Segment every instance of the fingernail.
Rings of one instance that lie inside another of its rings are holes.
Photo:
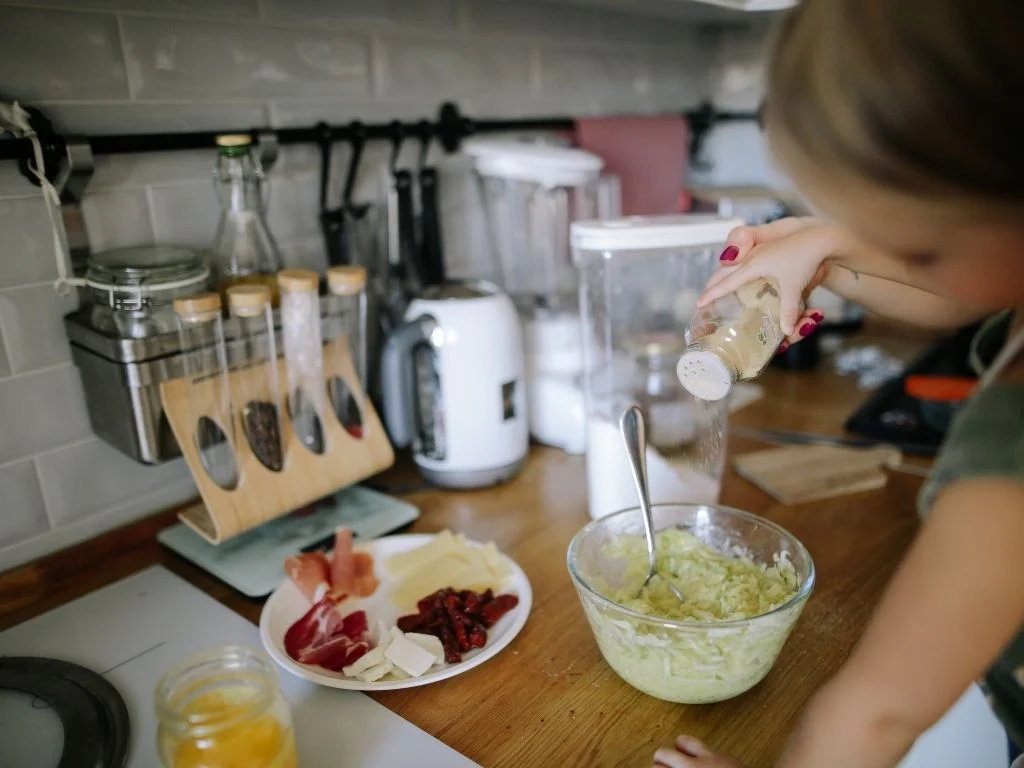
[[[729,262],[734,261],[737,257],[739,252],[737,246],[729,246],[725,248],[720,256],[720,261],[725,262]]]
[[[802,337],[806,337],[813,333],[817,327],[817,323],[809,322],[802,325],[799,330],[799,335]]]
[[[821,323],[824,319],[824,315],[820,312],[814,312],[809,316],[817,323]]]
[[[784,341],[779,347],[777,351],[778,354],[782,354],[786,352],[789,348],[791,346],[789,341]]]

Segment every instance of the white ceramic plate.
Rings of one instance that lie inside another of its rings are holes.
[[[288,628],[310,609],[310,603],[290,579],[286,579],[271,595],[265,604],[260,617],[260,636],[266,650],[275,661],[291,673],[318,684],[341,689],[371,691],[397,690],[430,684],[456,676],[483,664],[510,644],[524,626],[532,605],[532,589],[524,572],[514,561],[504,555],[512,575],[499,592],[518,595],[520,603],[488,631],[486,647],[463,654],[462,663],[437,665],[419,678],[365,682],[315,666],[302,664],[292,659],[284,649],[283,638]],[[355,550],[367,552],[373,556],[376,576],[382,582],[373,596],[364,599],[345,601],[345,613],[365,609],[372,635],[379,620],[392,627],[402,612],[389,600],[393,585],[386,577],[384,564],[390,556],[423,546],[435,537],[431,534],[406,534],[381,538],[356,544]]]

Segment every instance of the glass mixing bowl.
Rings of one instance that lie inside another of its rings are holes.
[[[756,563],[769,566],[783,553],[794,566],[798,584],[796,594],[781,606],[752,618],[712,622],[655,618],[627,608],[608,598],[607,593],[639,589],[634,569],[629,568],[625,558],[609,554],[607,545],[624,537],[643,537],[642,512],[637,508],[627,509],[587,524],[570,542],[567,566],[603,657],[622,679],[640,691],[667,701],[692,704],[718,702],[737,696],[759,683],[771,669],[813,589],[816,574],[810,554],[798,539],[780,527],[756,515],[717,505],[665,504],[652,506],[655,531],[678,527],[687,530],[702,541],[723,553],[741,552]]]

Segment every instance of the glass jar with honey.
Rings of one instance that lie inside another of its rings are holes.
[[[156,687],[155,706],[158,720],[157,751],[163,768],[228,768],[233,765],[251,768],[297,768],[298,762],[290,709],[279,688],[276,672],[271,664],[255,650],[242,646],[223,646],[205,651],[182,662],[167,672]]]

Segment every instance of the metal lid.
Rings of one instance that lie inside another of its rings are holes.
[[[191,297],[176,299],[173,304],[174,310],[180,317],[195,317],[210,314],[219,313],[222,305],[220,295],[216,293],[206,293]]]
[[[170,246],[140,246],[102,252],[89,256],[86,275],[87,285],[102,290],[141,289],[144,285],[148,291],[167,289],[201,282],[209,276],[205,257],[198,251]]]
[[[287,269],[278,273],[277,277],[279,286],[282,291],[289,292],[316,292],[319,286],[320,278],[318,274],[310,270],[298,269]]]
[[[575,221],[571,225],[571,243],[574,251],[619,251],[644,250],[718,244],[724,243],[732,230],[745,224],[744,220],[737,218],[724,218],[710,214],[680,214],[660,216],[633,216],[619,219]]]
[[[337,295],[355,295],[364,289],[367,281],[367,272],[364,267],[356,265],[349,266],[337,266],[327,269],[327,284],[331,293]]]
[[[259,315],[271,304],[272,298],[270,289],[267,285],[253,284],[245,284],[229,287],[227,291],[228,304],[233,314],[243,317],[251,317]]]
[[[547,187],[564,186],[577,186],[596,179],[604,164],[600,157],[584,150],[508,140],[477,140],[466,143],[464,151],[473,158],[476,170],[481,176],[536,183]]]

